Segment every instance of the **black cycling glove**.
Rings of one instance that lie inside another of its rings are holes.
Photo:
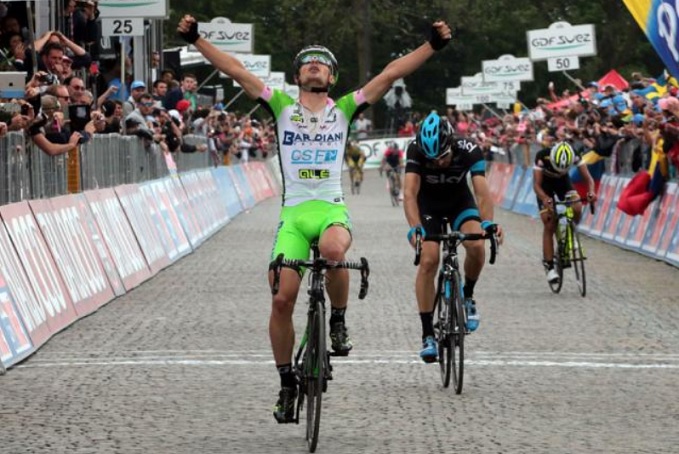
[[[198,32],[198,22],[192,22],[188,31],[183,33],[178,31],[178,33],[188,44],[193,44],[200,38],[200,34]]]
[[[434,50],[438,51],[447,45],[451,38],[442,38],[438,32],[437,28],[432,25],[431,30],[431,35],[429,41],[429,43]]]

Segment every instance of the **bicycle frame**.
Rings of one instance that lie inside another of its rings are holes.
[[[277,294],[279,287],[281,270],[283,266],[297,269],[303,267],[311,269],[309,277],[307,324],[301,341],[294,359],[294,367],[298,380],[299,395],[294,422],[299,424],[299,416],[306,395],[307,401],[307,418],[306,437],[310,452],[315,452],[319,435],[322,395],[327,390],[327,381],[332,379],[330,359],[331,353],[326,349],[325,316],[325,299],[324,286],[325,274],[327,270],[340,268],[361,270],[361,284],[359,292],[359,299],[364,299],[368,291],[368,283],[369,269],[367,260],[362,257],[359,262],[331,261],[321,257],[317,244],[315,241],[312,245],[313,260],[286,260],[281,253],[270,266],[273,273],[272,293]]]

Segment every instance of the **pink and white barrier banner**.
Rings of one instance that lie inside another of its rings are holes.
[[[85,229],[85,221],[81,217],[73,197],[63,196],[48,200],[34,200],[29,203],[63,280],[79,317],[87,315],[109,301],[115,296],[91,239]]]
[[[210,170],[206,169],[183,174],[179,177],[186,193],[191,209],[201,228],[201,240],[207,238],[228,222],[229,218],[225,204],[222,203],[222,198],[219,194],[219,190]]]
[[[151,276],[151,271],[148,265],[117,196],[112,188],[89,191],[84,193],[103,239],[112,257],[117,271],[122,280],[126,290],[130,290],[143,282]]]
[[[34,351],[33,345],[32,345],[27,332],[18,314],[15,302],[3,276],[0,272],[0,369],[4,367],[8,367],[20,361]]]
[[[115,191],[126,215],[130,226],[135,235],[149,267],[153,275],[170,264],[171,262],[156,228],[146,206],[146,198],[134,183],[115,187]]]
[[[181,222],[173,204],[171,192],[163,179],[145,183],[140,189],[146,200],[146,206],[157,230],[159,232],[168,256],[170,260],[174,262],[192,251],[191,245],[183,229]]]
[[[20,263],[33,290],[34,300],[23,300],[30,304],[24,307],[17,296],[18,309],[35,346],[39,346],[52,335],[58,332],[76,320],[77,314],[69,293],[63,281],[48,247],[27,201],[0,207],[0,213]],[[11,287],[12,292],[16,297],[16,292]],[[8,274],[3,273],[8,280]],[[46,326],[47,330],[42,329]]]
[[[193,248],[197,247],[201,242],[204,236],[197,218],[193,211],[187,195],[181,182],[178,177],[170,177],[163,180],[168,190],[168,194],[174,210],[178,217],[183,228],[184,232],[192,247]]]

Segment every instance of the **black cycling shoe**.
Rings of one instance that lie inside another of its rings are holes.
[[[347,356],[353,347],[344,322],[339,322],[331,324],[330,331],[331,346],[336,356]]]
[[[288,423],[295,423],[295,401],[297,397],[297,388],[282,387],[279,393],[279,398],[273,410],[273,414],[277,422],[281,424]]]

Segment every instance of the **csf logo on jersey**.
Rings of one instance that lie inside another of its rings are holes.
[[[458,150],[466,150],[469,154],[477,148],[477,145],[473,142],[465,139],[461,139],[457,141],[457,146]]]

